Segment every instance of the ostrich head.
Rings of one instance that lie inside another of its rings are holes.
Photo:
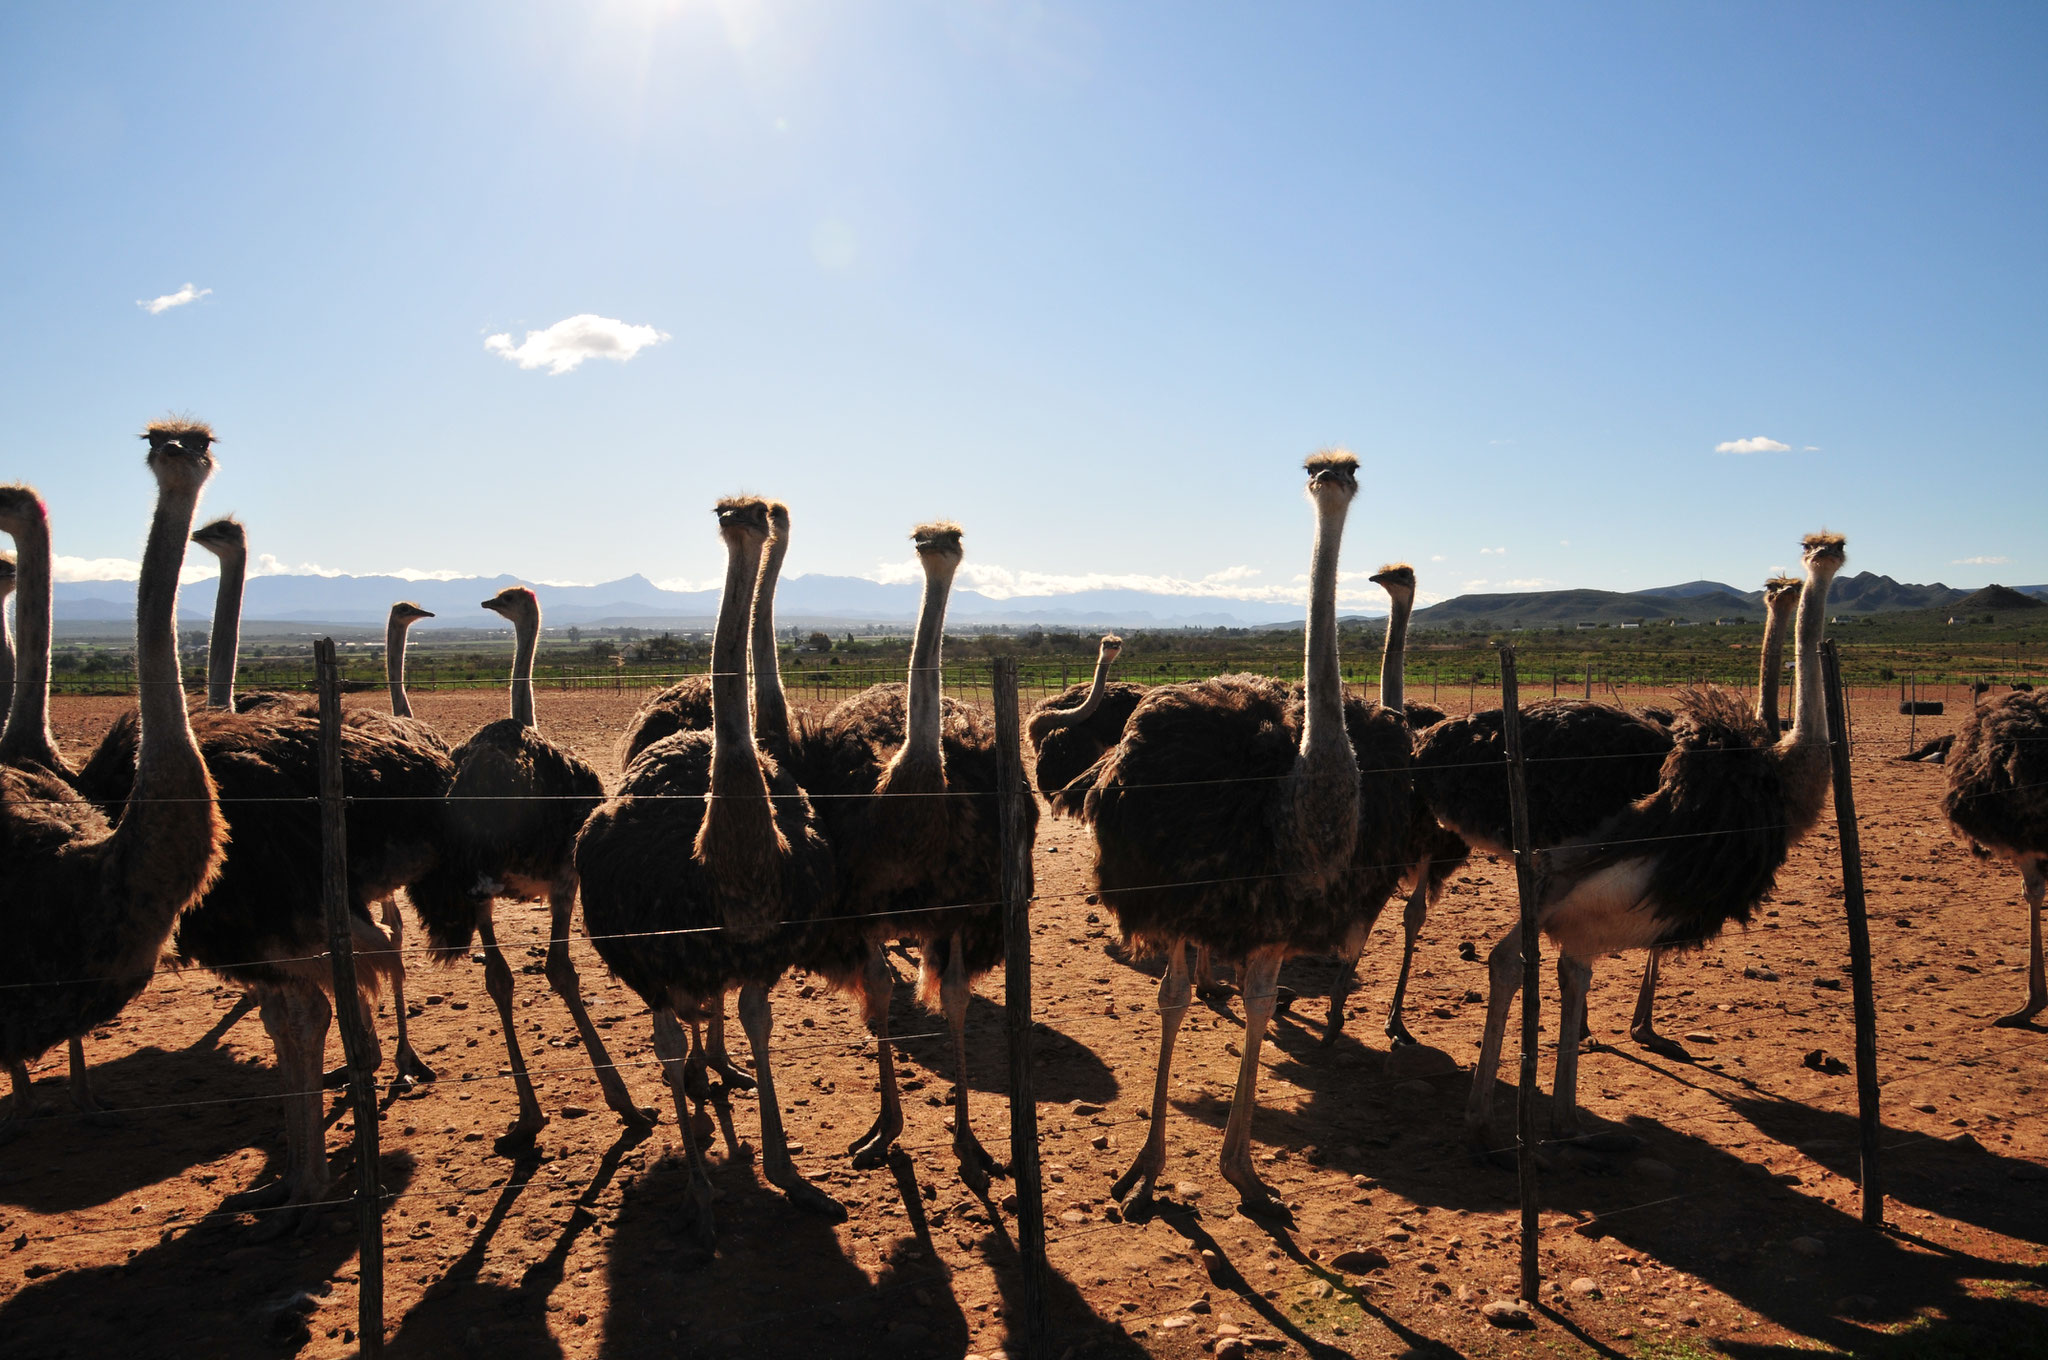
[[[915,526],[911,535],[914,547],[921,560],[943,562],[957,565],[964,557],[961,526],[952,521],[936,521]]]
[[[1772,614],[1781,616],[1789,613],[1797,604],[1803,588],[1803,579],[1786,576],[1775,576],[1765,582],[1763,588],[1764,604]]]
[[[788,505],[780,501],[772,500],[764,503],[770,529],[774,538],[786,538],[789,532],[790,514]]]
[[[1098,660],[1100,664],[1110,664],[1120,655],[1123,644],[1122,637],[1110,633],[1100,638]]]
[[[753,534],[765,538],[770,530],[770,503],[759,497],[739,496],[720,499],[714,508],[722,535],[741,534]],[[783,508],[783,524],[787,524],[787,509]]]
[[[1332,449],[1316,453],[1305,460],[1304,468],[1309,474],[1308,490],[1310,497],[1320,505],[1327,504],[1331,498],[1336,498],[1340,504],[1348,503],[1357,491],[1357,457],[1343,449]]]
[[[230,515],[210,523],[191,534],[191,541],[221,558],[246,554],[246,537],[244,526]]]
[[[1412,604],[1416,587],[1415,571],[1408,563],[1396,563],[1383,566],[1368,579],[1381,586],[1397,603]]]
[[[1802,540],[1803,562],[1809,571],[1823,580],[1831,580],[1846,562],[1845,539],[1843,535],[1822,531],[1806,535]]]
[[[480,602],[482,607],[505,618],[516,626],[524,620],[530,622],[539,617],[539,607],[536,595],[531,589],[521,586],[506,587],[491,599]]]
[[[32,488],[22,484],[0,486],[0,531],[12,535],[17,534],[26,528],[44,523],[47,516],[47,510],[38,493]]]
[[[215,437],[210,426],[187,418],[169,418],[149,424],[142,436],[149,444],[148,465],[161,484],[169,488],[197,493],[215,469],[210,449]]]
[[[17,573],[15,558],[11,552],[0,551],[0,598],[3,598],[15,589]]]
[[[400,601],[391,605],[390,620],[407,626],[420,619],[435,617],[434,613],[410,601]],[[492,607],[487,601],[485,607]]]

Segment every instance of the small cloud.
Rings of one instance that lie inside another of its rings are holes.
[[[723,577],[708,577],[700,580],[684,577],[673,577],[653,580],[652,584],[658,589],[671,592],[694,593],[714,589],[722,584]]]
[[[1474,590],[1485,586],[1490,583],[1484,578],[1467,579],[1461,583],[1461,589],[1469,591]]]
[[[477,573],[471,572],[448,570],[427,571],[408,567],[382,574],[409,581],[447,581],[471,578]]]
[[[289,564],[282,561],[272,553],[259,553],[248,569],[248,577],[289,575],[294,576],[314,576],[326,578],[338,577],[349,574],[339,569],[330,569],[311,563]]]
[[[1981,555],[1952,560],[1953,565],[2000,566],[2011,564],[2012,559],[2006,556],[1994,555]]]
[[[672,337],[652,326],[632,324],[587,313],[572,316],[540,331],[529,330],[520,344],[514,346],[510,332],[492,335],[485,339],[485,349],[517,364],[522,369],[548,368],[551,377],[570,372],[588,358],[604,358],[624,363],[645,349]]]
[[[168,310],[188,304],[209,295],[213,290],[196,288],[194,284],[187,282],[179,291],[147,300],[137,300],[136,305],[152,315],[156,315]]]
[[[1560,546],[1567,547],[1571,547],[1571,540],[1567,539],[1561,539],[1559,542]]]
[[[1802,451],[1812,452],[1815,451],[1820,451],[1820,446],[1805,445],[1807,446],[1802,446]]]
[[[1524,590],[1541,590],[1555,588],[1560,583],[1546,578],[1515,578],[1501,581],[1496,583],[1500,588],[1511,591]]]
[[[1434,563],[1440,563],[1448,560],[1445,554],[1436,554],[1431,556],[1429,560]]]
[[[1507,550],[1503,547],[1483,548],[1479,550],[1481,555],[1504,556]]]
[[[1768,452],[1783,452],[1790,451],[1789,445],[1765,436],[1757,436],[1723,442],[1715,446],[1715,452],[1719,453],[1744,455]]]

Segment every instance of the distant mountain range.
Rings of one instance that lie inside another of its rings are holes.
[[[273,575],[254,578],[247,585],[243,613],[252,624],[367,627],[381,625],[392,602],[408,598],[436,613],[425,627],[498,629],[504,622],[481,608],[480,601],[520,579],[509,575],[440,581],[380,576]],[[1298,624],[1304,615],[1300,606],[1128,590],[1104,590],[1002,599],[959,588],[952,597],[948,620],[959,626],[1063,626],[1087,629],[1258,627]],[[1549,626],[1578,623],[1762,618],[1761,593],[1701,580],[1627,593],[1587,589],[1463,595],[1416,612],[1415,626]],[[538,588],[548,625],[708,629],[714,621],[719,591],[666,591],[641,575],[595,585]],[[861,578],[812,574],[785,578],[777,595],[777,622],[786,627],[907,625],[914,619],[920,588],[917,584],[885,585]],[[1829,612],[1843,614],[1934,608],[1983,613],[2048,601],[2048,585],[1988,588],[1972,593],[1942,585],[1904,585],[1886,576],[1864,572],[1834,582]],[[133,582],[91,581],[55,585],[57,628],[69,635],[124,630],[133,620]],[[214,593],[210,582],[181,591],[181,626],[198,629],[210,622]]]
[[[521,580],[513,576],[411,581],[391,576],[271,575],[247,582],[242,613],[251,623],[366,626],[382,624],[393,601],[412,600],[437,615],[421,627],[502,629],[504,620],[480,608],[480,601]],[[956,589],[950,599],[949,622],[960,625],[1193,628],[1269,626],[1301,621],[1301,606],[1115,589],[997,600],[969,589]],[[715,620],[719,590],[672,591],[638,575],[590,586],[536,587],[548,626],[632,626],[708,630]],[[778,625],[789,627],[911,623],[917,613],[919,584],[887,585],[860,578],[812,574],[784,578],[776,600]],[[134,584],[125,580],[57,583],[54,602],[58,626],[64,632],[97,631],[89,625],[127,625],[133,618]],[[211,619],[215,587],[204,581],[180,591],[181,627],[204,627]]]

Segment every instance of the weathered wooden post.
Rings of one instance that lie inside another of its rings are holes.
[[[1835,810],[1843,874],[1845,909],[1848,927],[1855,1033],[1855,1055],[1861,1149],[1861,1221],[1869,1228],[1882,1228],[1884,1199],[1879,1163],[1880,1113],[1871,950],[1848,746],[1846,742],[1846,716],[1841,689],[1838,652],[1833,638],[1822,642],[1823,684],[1829,728]]]
[[[1536,1098],[1540,1011],[1540,948],[1533,860],[1531,856],[1526,772],[1519,719],[1517,674],[1512,644],[1500,646],[1503,726],[1522,948],[1521,1029],[1520,1078],[1517,1111],[1518,1137],[1518,1176],[1521,1216],[1520,1278],[1522,1299],[1531,1306],[1539,1300],[1539,1225],[1536,1153]]]
[[[320,793],[322,832],[323,903],[333,975],[335,1006],[347,1062],[353,1116],[359,1235],[358,1335],[361,1355],[368,1360],[381,1356],[384,1336],[382,1202],[378,1172],[379,1128],[374,1073],[378,1058],[377,1044],[357,1004],[356,964],[353,956],[346,847],[346,816],[341,745],[342,712],[335,644],[329,637],[315,643],[315,662],[319,709]]]
[[[1030,904],[1032,842],[1027,827],[1028,790],[1022,770],[1017,661],[1013,656],[995,657],[991,686],[996,728],[999,808],[1005,931],[1005,1015],[1010,1079],[1011,1171],[1017,1197],[1017,1242],[1022,1273],[1021,1315],[1009,1320],[1028,1360],[1044,1360],[1049,1355],[1047,1305],[1049,1282],[1033,1066]]]

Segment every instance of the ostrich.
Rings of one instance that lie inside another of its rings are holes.
[[[833,860],[803,790],[754,739],[746,692],[748,615],[768,527],[764,505],[757,499],[719,501],[719,530],[729,558],[714,638],[712,674],[714,721],[710,732],[681,730],[642,751],[611,798],[589,818],[577,839],[574,866],[581,880],[585,920],[601,958],[651,1008],[655,1046],[673,1095],[691,1178],[690,1234],[707,1245],[713,1233],[709,1175],[687,1105],[686,1040],[678,1018],[698,1018],[730,987],[739,987],[738,1011],[753,1051],[762,1127],[762,1173],[799,1207],[838,1220],[846,1215],[839,1203],[804,1179],[791,1161],[772,1073],[770,988],[785,971],[816,951],[815,923],[834,903]],[[858,970],[858,954],[850,951],[839,968]]]
[[[16,581],[15,556],[10,552],[0,551],[0,714],[4,714],[11,707],[15,681],[15,661],[13,625],[6,613],[7,600],[13,595]]]
[[[79,772],[59,752],[47,720],[51,657],[52,561],[47,508],[33,489],[20,485],[0,488],[7,500],[0,510],[0,529],[15,540],[15,682],[0,743],[0,764],[19,769],[36,768],[52,775],[74,790],[79,788]],[[167,424],[150,429],[176,430],[177,426]],[[182,437],[174,433],[164,437],[170,441]]]
[[[14,1082],[13,1111],[0,1128],[0,1142],[15,1131],[32,1104],[27,1064],[54,1044],[109,1020],[147,985],[173,924],[196,902],[220,868],[226,836],[211,780],[189,727],[178,673],[175,608],[186,535],[212,466],[210,430],[180,421],[150,426],[148,464],[159,489],[137,585],[137,646],[142,742],[134,783],[136,803],[118,829],[58,779],[42,770],[0,767],[0,901],[7,904],[10,946],[0,957],[0,1055]],[[25,487],[0,487],[0,520],[11,533],[44,521],[40,500]]]
[[[511,621],[516,632],[510,717],[487,724],[455,751],[445,814],[446,837],[439,865],[408,889],[436,950],[450,960],[480,934],[486,959],[485,985],[498,1010],[521,1112],[506,1136],[529,1140],[546,1125],[519,1044],[512,1005],[513,977],[497,940],[492,912],[498,896],[549,901],[550,934],[545,972],[550,984],[567,1006],[609,1105],[629,1128],[647,1128],[651,1121],[636,1107],[584,1005],[580,980],[568,947],[578,888],[573,855],[576,833],[605,796],[601,779],[589,763],[543,736],[536,728],[532,673],[542,616],[534,591],[514,585],[481,604]]]
[[[1766,581],[1763,592],[1766,609],[1765,631],[1760,650],[1760,669],[1756,715],[1765,732],[1774,739],[1781,730],[1778,697],[1784,636],[1797,603],[1802,583],[1798,578],[1779,576]],[[1657,1033],[1654,1024],[1654,1001],[1663,949],[1653,948],[1649,951],[1630,1028],[1631,1038],[1641,1046],[1665,1056],[1685,1062],[1691,1055],[1678,1043]]]
[[[1384,1032],[1396,1046],[1415,1044],[1403,1021],[1403,1006],[1416,940],[1444,880],[1470,857],[1465,841],[1441,825],[1431,813],[1418,787],[1411,802],[1409,821],[1410,842],[1400,857],[1408,867],[1403,954]],[[1369,579],[1388,592],[1391,607],[1384,641],[1379,703],[1383,710],[1404,715],[1411,732],[1417,733],[1445,717],[1434,705],[1405,699],[1405,638],[1413,608],[1416,582],[1413,568],[1407,563],[1385,565]],[[1350,940],[1333,987],[1323,1045],[1333,1045],[1343,1028],[1345,999],[1355,980],[1357,964],[1373,922],[1367,919]]]
[[[955,1072],[953,1145],[964,1182],[981,1194],[999,1167],[975,1139],[970,1120],[964,1025],[973,982],[1001,961],[1004,950],[997,766],[993,724],[986,713],[942,698],[943,624],[951,586],[963,555],[959,525],[943,522],[917,525],[911,534],[925,580],[905,685],[877,685],[837,705],[804,745],[802,783],[820,802],[820,821],[834,852],[839,886],[838,916],[857,920],[867,939],[866,968],[851,984],[877,1043],[882,1105],[874,1125],[848,1149],[858,1167],[881,1165],[903,1124],[887,1023],[893,976],[882,951],[887,939],[913,939],[920,948],[918,999],[941,1009],[951,1032]],[[1037,809],[1029,803],[1027,834],[1035,835]]]
[[[1144,687],[1125,682],[1109,683],[1107,677],[1124,644],[1116,634],[1101,637],[1095,672],[1090,683],[1073,685],[1035,706],[1026,724],[1025,734],[1034,752],[1036,785],[1048,800],[1119,741],[1127,718],[1145,694]]]
[[[305,695],[264,691],[236,693],[240,624],[247,569],[246,529],[239,520],[231,516],[211,522],[193,533],[192,541],[215,555],[221,565],[209,641],[206,707],[246,712],[268,710],[318,716],[317,700],[309,700]]]
[[[2048,1006],[2048,976],[2044,976],[2042,913],[2044,888],[2048,888],[2048,697],[2039,691],[2016,691],[1972,710],[1946,758],[1947,783],[1942,806],[1953,829],[1977,854],[2006,860],[2020,867],[2030,918],[2030,953],[2027,1001],[2020,1009],[1993,1022],[2000,1027],[2023,1027]]]
[[[1656,787],[1583,833],[1544,852],[1537,862],[1538,926],[1559,945],[1560,1020],[1551,1122],[1554,1137],[1577,1136],[1576,1076],[1579,1032],[1593,956],[1630,948],[1695,945],[1715,937],[1731,920],[1746,924],[1755,905],[1769,892],[1790,847],[1819,819],[1831,778],[1819,655],[1829,585],[1846,558],[1842,536],[1816,532],[1803,539],[1804,577],[1796,622],[1795,715],[1790,733],[1777,738],[1732,696],[1717,690],[1689,692],[1679,703],[1671,750],[1662,763]],[[1489,1143],[1492,1096],[1509,1007],[1521,980],[1520,923],[1506,932],[1489,955],[1489,1010],[1466,1117],[1468,1136],[1478,1148]]]
[[[1191,940],[1243,961],[1244,1032],[1239,1076],[1222,1147],[1221,1174],[1239,1190],[1246,1211],[1287,1218],[1287,1210],[1252,1168],[1250,1135],[1264,1034],[1273,1012],[1280,964],[1290,953],[1334,952],[1355,927],[1363,904],[1382,902],[1400,876],[1393,866],[1408,837],[1410,737],[1400,716],[1344,696],[1337,647],[1336,602],[1339,549],[1346,514],[1357,489],[1356,458],[1332,451],[1307,459],[1308,491],[1316,512],[1303,693],[1268,677],[1234,675],[1152,689],[1131,716],[1117,745],[1060,795],[1093,827],[1097,846],[1094,880],[1128,938],[1163,944],[1168,962],[1158,996],[1161,1042],[1147,1143],[1112,1191],[1141,1213],[1165,1164],[1165,1128],[1174,1040],[1190,999],[1183,943]]]

